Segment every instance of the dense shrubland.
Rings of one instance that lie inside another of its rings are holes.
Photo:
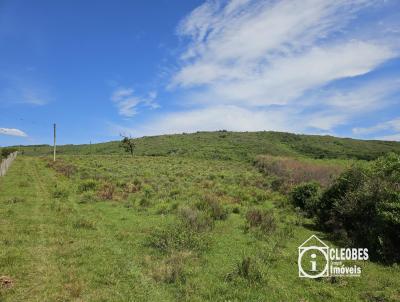
[[[369,248],[372,259],[387,263],[400,262],[400,156],[392,153],[370,162],[355,162],[347,168],[343,165],[332,163],[304,160],[282,157],[276,157],[265,155],[256,157],[255,166],[271,180],[271,189],[287,194],[294,207],[299,209],[307,217],[314,218],[319,227],[330,234],[335,238],[342,240],[345,244]]]
[[[372,258],[386,263],[399,262],[400,258],[400,156],[392,153],[369,163],[361,163],[355,164],[343,172],[329,187],[322,191],[317,183],[307,183],[299,185],[292,190],[290,197],[293,204],[305,211],[307,215],[316,217],[319,226],[344,241],[355,246],[368,247]]]

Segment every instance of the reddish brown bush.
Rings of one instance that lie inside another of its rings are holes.
[[[73,175],[77,172],[77,168],[73,165],[65,162],[59,159],[56,162],[52,161],[48,161],[47,167],[53,168],[55,171],[67,177],[71,177]]]
[[[107,182],[108,183],[104,183],[100,188],[98,192],[98,195],[101,199],[106,200],[112,200],[114,196],[115,192],[115,185],[111,183]]]
[[[259,227],[260,229],[264,234],[268,234],[272,233],[276,230],[277,226],[276,219],[274,213],[270,210],[250,209],[246,214],[246,219],[248,227],[252,228]]]
[[[263,215],[261,211],[256,209],[252,209],[248,211],[246,215],[246,219],[250,227],[255,227],[260,225],[263,219]]]
[[[342,172],[343,168],[341,167],[330,164],[307,162],[285,157],[277,157],[266,155],[261,155],[256,158],[255,164],[257,168],[265,174],[277,177],[272,185],[277,189],[286,192],[294,186],[304,182],[316,181],[323,187],[328,187],[338,175]]]

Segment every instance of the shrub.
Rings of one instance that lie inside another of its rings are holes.
[[[66,163],[60,159],[55,162],[53,161],[49,161],[47,165],[47,166],[52,168],[59,173],[69,178],[70,177],[76,173],[77,169],[74,165]]]
[[[141,187],[141,183],[140,182],[135,180],[136,181],[126,183],[124,187],[124,191],[127,193],[135,193],[139,191],[140,191]]]
[[[170,212],[170,208],[169,204],[165,202],[161,202],[161,203],[156,204],[155,208],[155,212],[158,214],[163,214],[161,215],[168,214]]]
[[[73,227],[77,229],[81,228],[91,230],[96,230],[95,223],[85,218],[79,218],[73,223]]]
[[[274,213],[270,210],[250,209],[246,214],[247,227],[252,228],[257,228],[262,231],[263,234],[268,234],[272,233],[276,230],[277,226],[276,219]]]
[[[191,255],[191,253],[186,251],[179,252],[173,251],[171,255],[162,262],[155,266],[152,270],[151,274],[154,280],[168,283],[185,282],[185,276],[184,265],[187,260]]]
[[[56,187],[52,193],[52,196],[55,198],[61,198],[59,199],[63,198],[63,199],[68,197],[69,196],[69,192],[66,189],[62,188],[58,188]]]
[[[143,207],[144,208],[149,207],[151,204],[150,199],[145,196],[143,196],[139,201],[139,206]]]
[[[1,154],[0,158],[3,157],[1,158],[6,158],[12,153],[17,151],[17,149],[15,148],[10,147],[8,148],[2,148],[1,150]]]
[[[256,209],[250,209],[246,214],[246,218],[247,222],[250,227],[255,227],[260,225],[262,221],[263,217],[263,213],[260,210]]]
[[[337,166],[326,164],[307,162],[285,157],[277,157],[266,155],[256,156],[255,165],[261,172],[273,177],[271,184],[271,188],[278,191],[287,192],[294,186],[306,182],[314,181],[319,183],[323,187],[328,187],[334,180],[335,176],[339,175],[343,168]]]
[[[147,239],[147,245],[158,250],[163,253],[170,253],[175,250],[178,251],[186,251],[191,250],[199,253],[207,249],[209,244],[209,240],[207,236],[203,233],[196,232],[188,228],[184,225],[180,224],[171,224],[164,228],[159,228],[155,229]]]
[[[231,281],[236,277],[240,277],[245,279],[251,282],[258,282],[262,280],[262,274],[258,267],[258,265],[256,261],[252,258],[248,257],[244,257],[241,261],[237,263],[235,269],[225,277],[227,281]]]
[[[207,212],[212,219],[215,220],[224,220],[228,217],[228,213],[227,209],[224,208],[215,196],[211,195],[205,195],[205,197],[201,201],[196,204],[196,207],[200,210]]]
[[[237,214],[241,213],[240,212],[240,206],[234,206],[232,209],[232,213]]]
[[[203,212],[195,208],[185,207],[184,207],[179,210],[178,216],[182,223],[188,228],[196,232],[199,232],[209,230],[213,227],[213,222],[210,216]]]
[[[305,183],[294,187],[290,193],[290,200],[295,207],[298,207],[306,212],[310,216],[316,214],[318,207],[320,195],[321,193],[319,184],[315,182],[311,182],[309,183]]]
[[[271,181],[270,186],[272,190],[277,191],[284,191],[285,181],[286,180],[282,177],[274,177]]]
[[[84,192],[80,197],[79,203],[88,203],[95,202],[96,200],[96,195],[92,192]]]
[[[372,258],[388,263],[400,262],[400,155],[389,154],[373,162],[363,165],[358,164],[345,171],[322,196],[318,214],[319,221],[327,230],[335,232],[339,236],[348,240],[355,245],[368,248]]]
[[[97,186],[97,182],[94,180],[93,180],[89,179],[91,180],[86,180],[79,184],[78,189],[78,193],[80,193],[88,191],[95,190]]]
[[[115,188],[114,184],[107,182],[103,184],[98,192],[99,197],[104,200],[112,200],[114,196],[115,192]]]
[[[254,202],[256,204],[260,204],[264,203],[267,199],[267,194],[266,196],[265,192],[253,192],[252,202]]]

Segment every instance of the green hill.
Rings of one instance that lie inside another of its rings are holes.
[[[308,135],[302,135],[280,132],[236,132],[218,131],[216,132],[199,132],[191,134],[181,134],[144,137],[136,139],[137,146],[135,151],[137,155],[160,156],[182,156],[196,158],[233,160],[252,160],[257,154],[265,154],[302,157],[321,158],[358,159],[369,160],[374,159],[385,153],[392,152],[400,153],[400,142],[394,142],[371,140],[359,140],[347,138],[339,138],[330,136]],[[95,154],[124,154],[117,141],[88,145],[68,145],[58,146],[58,154],[78,154],[82,155]],[[25,154],[34,155],[51,155],[52,147],[48,145],[37,145],[35,146],[25,146],[21,147]]]
[[[56,162],[51,161],[52,147],[47,145],[20,146],[25,155],[17,157],[5,176],[0,178],[0,203],[2,250],[0,254],[0,301],[265,301],[329,301],[398,301],[400,284],[400,266],[370,261],[362,262],[362,276],[358,278],[335,277],[311,279],[298,277],[298,246],[315,234],[332,248],[361,247],[391,260],[398,256],[399,220],[397,192],[399,159],[393,157],[375,162],[358,161],[336,185],[335,178],[354,161],[346,158],[370,159],[390,151],[400,153],[400,143],[269,132],[240,133],[221,131],[137,138],[136,157],[125,154],[118,141],[89,145],[66,145],[58,147],[59,156]]]

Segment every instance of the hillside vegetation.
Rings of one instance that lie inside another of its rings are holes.
[[[256,155],[263,154],[287,156],[318,158],[330,158],[371,160],[389,152],[400,153],[400,142],[368,141],[328,136],[306,135],[301,135],[279,132],[233,132],[219,131],[217,132],[199,132],[191,134],[182,134],[145,137],[136,139],[135,155],[164,156],[182,156],[194,158],[232,160],[253,160]],[[64,145],[58,147],[58,154],[121,154],[125,151],[121,149],[118,141],[88,145]],[[53,147],[46,145],[26,146],[21,149],[28,155],[50,155]]]
[[[6,176],[0,180],[0,214],[2,218],[0,267],[3,277],[0,292],[0,301],[266,301],[304,301],[398,301],[400,284],[400,271],[398,266],[385,266],[369,261],[363,264],[363,275],[359,278],[327,278],[316,280],[299,278],[297,268],[298,246],[313,233],[335,247],[328,234],[315,230],[315,225],[292,207],[283,194],[272,189],[272,178],[259,172],[257,168],[246,162],[194,159],[177,157],[107,156],[70,156],[62,155],[55,164],[51,159],[23,156],[18,157]]]
[[[0,243],[0,301],[259,301],[400,301],[400,193],[400,143],[367,141],[271,132],[237,133],[220,131],[214,132],[137,138],[133,157],[122,149],[119,142],[88,145],[60,146],[57,161],[53,163],[51,146],[20,147],[21,151],[5,177],[0,178]],[[298,278],[298,247],[314,233],[331,247],[367,247],[371,252],[371,261],[350,262],[362,267],[362,276],[355,278],[333,277],[313,279]]]

